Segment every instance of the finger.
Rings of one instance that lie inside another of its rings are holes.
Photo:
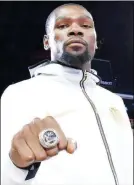
[[[43,147],[40,145],[39,140],[36,136],[32,133],[29,125],[28,125],[24,127],[23,130],[23,135],[25,139],[26,142],[30,148],[33,152],[35,156],[36,161],[42,161],[46,159],[47,157],[47,155]]]
[[[34,135],[38,137],[39,134],[41,130],[40,131],[40,126],[42,123],[42,122],[40,118],[34,118],[32,122],[28,125],[30,125],[30,128]]]
[[[42,121],[39,118],[36,118],[34,119],[34,124],[30,124],[30,128],[34,135],[39,139],[39,137],[37,136],[37,124],[39,124],[39,123],[41,124],[40,122]],[[46,151],[47,156],[54,156],[58,154],[58,147],[57,146],[53,148],[50,149],[44,149]],[[35,124],[36,123],[36,125]],[[35,126],[36,126],[36,127]],[[39,128],[38,128],[39,129]]]
[[[51,128],[55,130],[56,130],[57,133],[59,137],[59,142],[58,146],[60,150],[62,150],[66,148],[67,146],[67,140],[64,133],[60,127],[60,126],[54,118],[50,116],[47,117],[42,120],[36,120],[35,122],[36,128],[37,126],[41,133],[42,130]],[[42,122],[43,120],[43,124]]]
[[[59,150],[63,150],[67,148],[68,141],[67,141],[66,137],[62,136],[61,135],[58,146]]]
[[[11,148],[9,155],[10,158],[13,163],[17,166],[21,168],[23,168],[29,166],[35,162],[35,160],[30,159],[26,157],[24,157],[26,158],[22,157],[22,155],[18,153],[18,151],[13,148]]]
[[[41,131],[45,129],[52,128],[57,130],[55,131],[59,131],[60,129],[60,127],[56,120],[51,116],[48,116],[46,117],[42,120],[41,121],[42,123],[37,126],[39,126]]]
[[[18,133],[18,134],[14,136],[12,143],[12,147],[10,152],[10,156],[11,160],[15,162],[16,164],[20,164],[22,166],[27,166],[33,162],[34,162],[35,158],[35,156],[31,149],[28,146],[23,138],[22,138],[20,133]],[[20,162],[21,161],[23,162]]]
[[[74,139],[68,138],[67,149],[66,147],[67,152],[71,154],[74,153],[77,148],[77,144],[76,141],[72,140]]]
[[[46,149],[47,156],[52,156],[50,157],[57,155],[59,150],[58,149],[57,145],[56,147],[55,147],[51,149]]]

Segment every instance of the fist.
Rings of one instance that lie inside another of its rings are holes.
[[[10,158],[15,165],[21,168],[27,167],[36,162],[42,161],[50,157],[57,155],[59,151],[63,150],[65,149],[68,153],[72,153],[75,151],[76,147],[76,143],[71,139],[67,139],[65,136],[65,135],[59,125],[53,117],[49,116],[44,119],[35,118],[31,123],[26,125],[16,134],[13,137],[10,151],[9,156],[10,154]],[[39,137],[39,133],[44,130],[50,128],[54,129],[57,133],[59,137],[59,143],[54,147],[50,149],[46,149],[40,144]]]

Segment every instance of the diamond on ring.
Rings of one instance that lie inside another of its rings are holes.
[[[56,146],[59,142],[59,138],[57,132],[53,129],[46,129],[42,131],[39,135],[39,139],[40,143],[43,147],[48,149]]]

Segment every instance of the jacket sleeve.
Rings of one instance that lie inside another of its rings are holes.
[[[121,113],[122,111],[122,114],[126,123],[126,128],[128,131],[128,133],[129,131],[131,136],[132,134],[132,129],[128,114],[126,110],[126,108],[123,100],[120,96],[119,98],[119,105],[118,103],[119,107]]]
[[[123,119],[121,123],[122,131],[124,139],[124,146],[126,149],[124,152],[123,156],[121,156],[122,160],[126,160],[123,162],[128,164],[126,164],[126,169],[127,173],[126,173],[125,177],[127,184],[133,184],[133,132],[129,118],[123,101],[120,97],[119,102],[120,112],[122,113],[123,117]]]
[[[9,153],[11,145],[11,142],[14,134],[18,132],[19,125],[18,127],[16,123],[15,125],[15,116],[17,113],[17,107],[15,107],[14,96],[15,96],[14,92],[15,93],[14,89],[11,84],[6,90],[5,90],[1,98],[1,184],[4,185],[18,185],[31,184],[32,180],[26,181],[25,180],[26,177],[28,173],[28,170],[23,170],[16,167],[12,162],[9,157]]]

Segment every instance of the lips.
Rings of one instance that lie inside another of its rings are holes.
[[[86,42],[80,39],[73,39],[69,40],[66,44],[67,45],[73,44],[77,44],[78,43],[79,44],[86,45]]]

